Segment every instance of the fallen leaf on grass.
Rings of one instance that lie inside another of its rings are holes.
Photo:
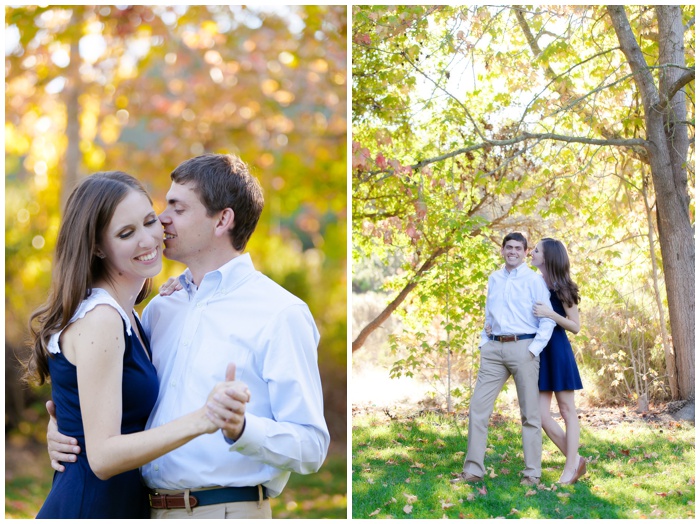
[[[557,493],[557,496],[561,498],[566,498],[570,497],[570,493],[565,493],[561,492],[563,493]]]
[[[533,496],[537,494],[538,493],[537,490],[528,490],[525,495],[526,497],[531,496]]]
[[[371,517],[375,516],[379,514],[381,510],[381,508],[378,508],[373,512],[368,515]]]
[[[652,511],[650,515],[655,517],[659,517],[663,515],[664,514],[663,511],[659,510],[660,509],[656,509]]]
[[[420,469],[424,468],[424,464],[417,462],[410,466],[410,468],[416,468]]]
[[[375,480],[374,482],[374,479],[370,478],[368,480],[367,478],[367,483],[370,484],[374,484]]]
[[[668,495],[668,493],[666,492],[656,492],[655,494],[662,497],[667,497]]]
[[[476,497],[475,498],[475,494],[471,493],[469,493],[466,498],[467,498],[467,501],[474,501]]]
[[[513,515],[519,513],[519,510],[515,508],[512,508],[509,514],[509,515]]]
[[[411,505],[405,505],[403,509],[404,513],[409,514],[411,514],[413,509],[413,506]]]
[[[485,495],[487,494],[487,490],[485,486],[481,487],[483,488],[478,488],[478,492],[483,495]]]
[[[442,510],[447,509],[454,506],[455,504],[448,502],[446,500],[441,503]]]
[[[408,504],[412,504],[416,502],[418,499],[418,497],[414,495],[406,493],[402,493],[405,497]]]

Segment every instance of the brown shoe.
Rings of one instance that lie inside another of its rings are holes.
[[[587,469],[586,464],[586,460],[584,457],[580,457],[579,465],[576,472],[574,476],[568,484],[574,484],[578,479],[584,475],[585,475]]]
[[[524,476],[522,480],[521,481],[521,485],[539,485],[540,483],[540,478],[538,477],[534,477]]]
[[[461,472],[457,477],[450,480],[450,482],[454,484],[459,483],[469,483],[482,481],[484,477],[480,477],[466,472]]]

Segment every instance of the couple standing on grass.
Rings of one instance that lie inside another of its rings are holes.
[[[489,420],[496,399],[507,379],[513,375],[520,406],[525,467],[521,484],[536,485],[541,482],[542,428],[567,459],[558,483],[573,484],[586,472],[586,460],[578,454],[580,432],[573,391],[583,387],[566,330],[576,333],[581,329],[577,305],[580,300],[578,287],[570,278],[568,257],[565,247],[560,241],[549,238],[542,239],[532,252],[532,265],[539,269],[541,276],[537,275],[525,262],[528,252],[527,238],[515,231],[504,238],[501,251],[506,265],[489,277],[486,305],[486,319],[480,342],[481,358],[477,381],[470,404],[467,454],[462,471],[451,483],[483,481],[485,470],[484,464]],[[565,432],[551,416],[550,407],[552,392],[556,396],[560,412],[566,424]]]

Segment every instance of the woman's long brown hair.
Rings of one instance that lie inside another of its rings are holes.
[[[32,313],[29,322],[31,352],[28,360],[24,364],[25,370],[24,381],[44,384],[49,377],[48,346],[50,337],[66,327],[82,301],[90,295],[95,281],[107,276],[105,263],[96,254],[96,248],[102,240],[102,234],[108,226],[118,205],[131,190],[141,191],[151,200],[141,183],[130,175],[120,171],[97,172],[85,178],[78,184],[69,197],[57,239],[51,287],[47,301]],[[150,293],[151,279],[147,279],[137,298],[138,304]]]
[[[551,238],[545,238],[540,241],[543,249],[544,264],[550,284],[562,303],[570,307],[580,302],[579,288],[573,281],[570,276],[570,265],[568,255],[565,247],[562,242]]]

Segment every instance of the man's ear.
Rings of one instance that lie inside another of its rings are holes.
[[[235,216],[233,210],[230,208],[225,208],[224,210],[220,211],[220,215],[215,227],[215,233],[217,236],[228,235],[228,232],[234,228],[235,224]]]

